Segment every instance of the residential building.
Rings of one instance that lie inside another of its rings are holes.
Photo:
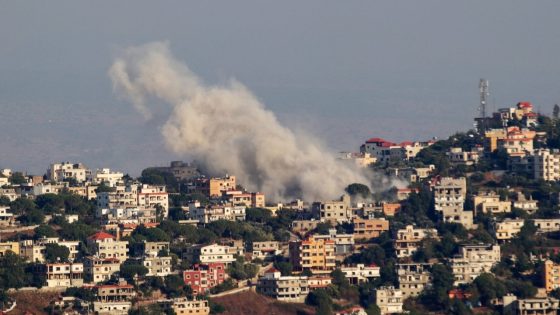
[[[224,263],[210,263],[206,264],[195,264],[192,269],[183,271],[183,277],[185,284],[189,285],[193,291],[193,295],[202,295],[208,292],[212,288],[222,283],[227,279],[227,275],[225,271],[226,267]]]
[[[132,299],[137,295],[133,286],[125,282],[120,280],[118,284],[104,285],[99,285],[94,288],[95,299],[93,303],[93,311],[97,314],[103,315],[120,314],[127,314],[132,305]]]
[[[177,298],[172,300],[171,307],[176,315],[181,315],[185,314],[192,315],[210,315],[210,308],[207,300],[191,300],[187,298]]]
[[[311,231],[317,228],[317,225],[321,222],[317,220],[294,220],[292,223],[291,228],[292,232],[293,232],[300,235],[300,236],[304,236],[305,235]]]
[[[176,179],[180,181],[189,180],[199,177],[201,175],[199,171],[197,166],[193,163],[189,163],[181,161],[171,161],[170,166],[164,167],[152,167],[151,169],[158,170],[165,173],[171,173]]]
[[[166,191],[166,185],[150,185],[144,184],[139,188],[137,197],[138,199],[138,207],[143,210],[150,209],[154,209],[156,212],[156,216],[163,218],[167,218],[169,209],[169,203],[168,194]],[[157,213],[157,209],[161,209],[161,213]]]
[[[495,235],[498,240],[501,241],[509,240],[515,237],[521,230],[525,222],[524,219],[505,219],[501,222],[495,222]]]
[[[39,272],[45,276],[46,282],[46,287],[81,287],[83,284],[83,279],[84,267],[82,263],[50,263],[50,264],[39,265]]]
[[[315,218],[319,218],[322,222],[328,221],[335,225],[339,223],[343,223],[348,222],[352,219],[352,212],[350,206],[350,195],[344,195],[338,200],[319,202],[313,203],[312,207],[312,211],[315,217]]]
[[[0,207],[0,227],[6,227],[11,226],[15,224],[15,218],[13,214],[8,211],[11,208],[7,207]]]
[[[479,245],[460,245],[460,254],[449,260],[455,279],[455,285],[467,284],[471,282],[482,273],[491,272],[492,267],[496,265],[500,260],[500,246],[489,244],[481,244]]]
[[[240,205],[235,206],[231,204],[214,204],[205,206],[201,206],[200,202],[194,202],[189,205],[189,209],[188,216],[190,220],[196,220],[200,223],[205,224],[216,221],[220,220],[237,221],[244,221],[246,214],[246,206]]]
[[[560,231],[560,218],[556,218],[554,219],[535,219],[533,220],[534,224],[537,228],[537,232],[540,233],[545,233],[556,232]]]
[[[290,261],[294,267],[295,270],[309,270],[315,273],[329,273],[334,270],[336,265],[335,246],[336,248],[335,241],[329,239],[317,238],[313,235],[308,238],[303,240],[295,241],[289,243],[289,251]]]
[[[352,253],[354,248],[354,243],[355,245],[353,234],[339,234],[336,229],[332,228],[333,229],[329,229],[329,235],[320,235],[318,234],[314,235],[315,240],[319,240],[321,239],[326,240],[330,240],[334,241],[335,247],[335,256],[337,256],[337,259],[342,260],[348,255]]]
[[[235,261],[234,254],[236,251],[229,247],[216,244],[210,245],[194,245],[188,248],[187,247],[186,256],[197,262],[201,264],[218,263],[222,263],[228,265]]]
[[[516,201],[514,201],[513,206],[515,208],[521,209],[525,211],[530,214],[532,214],[538,210],[538,202],[535,200],[533,200],[531,195],[530,195],[528,200],[523,193],[519,192],[518,192]]]
[[[97,207],[103,209],[133,208],[138,208],[138,189],[137,185],[132,184],[124,186],[119,185],[115,186],[115,191],[107,192],[101,192],[97,194]]]
[[[441,213],[442,218],[444,222],[457,223],[462,224],[465,228],[469,229],[473,227],[473,211],[466,211],[463,209],[466,195],[466,181],[465,177],[456,178],[443,177],[433,186],[435,206],[435,210]]]
[[[423,142],[412,142],[408,141],[397,144],[385,140],[381,138],[370,138],[360,148],[360,152],[370,154],[378,160],[376,161],[385,162],[391,160],[409,160],[413,158],[423,149],[434,143],[433,141]]]
[[[512,302],[512,307],[515,313],[513,314],[522,315],[557,315],[560,308],[560,300],[550,297],[535,297],[537,298],[518,299]]]
[[[57,237],[44,237],[40,239],[39,239],[34,242],[34,245],[41,246],[45,247],[48,244],[58,244],[56,245],[67,247],[69,251],[69,255],[68,259],[72,261],[76,259],[79,252],[79,241],[69,241],[60,239]]]
[[[11,252],[18,255],[20,254],[20,244],[17,242],[0,242],[0,257],[1,257],[5,256],[7,252]]]
[[[243,205],[241,206],[256,208],[262,208],[266,207],[265,200],[265,194],[258,192],[246,192],[238,190],[232,190],[223,192],[223,198],[226,202],[236,206]]]
[[[80,183],[85,182],[87,178],[90,171],[88,170],[86,166],[81,163],[60,162],[62,163],[57,163],[51,164],[47,171],[47,178],[52,181],[59,182],[66,181],[70,179],[73,179]]]
[[[398,263],[397,266],[397,275],[399,284],[399,288],[402,292],[403,296],[403,300],[409,297],[417,297],[422,293],[424,289],[431,285],[432,279],[431,273],[429,271],[429,267],[432,265],[428,263]]]
[[[376,163],[377,162],[377,158],[373,156],[369,153],[361,152],[356,153],[346,152],[341,152],[340,155],[339,159],[347,161],[353,161],[355,165],[362,168],[366,168]]]
[[[271,260],[277,255],[283,254],[280,247],[280,243],[276,241],[263,241],[261,242],[253,242],[251,246],[252,259],[259,259],[263,261]]]
[[[375,278],[380,277],[380,267],[375,265],[371,265],[367,266],[363,264],[358,264],[354,266],[341,266],[340,269],[345,275],[351,284],[358,285],[362,283],[368,282],[370,280]]]
[[[379,307],[381,315],[390,314],[397,314],[403,312],[403,296],[402,291],[391,286],[381,287],[375,290],[375,304]]]
[[[474,197],[474,210],[477,212],[489,214],[507,213],[511,212],[511,205],[512,205],[511,201],[505,200],[507,201],[501,201],[499,196],[492,192],[493,193],[481,194]]]
[[[171,265],[172,265],[172,256],[159,256],[156,254],[145,255],[142,259],[142,265],[148,269],[147,276],[153,276],[164,277],[171,274],[172,269]]]
[[[210,178],[200,177],[192,180],[189,186],[189,192],[194,193],[200,193],[204,195],[212,198],[216,198],[221,197],[223,193],[228,191],[237,189],[236,182],[236,177],[227,175],[225,177],[219,178]]]
[[[281,301],[303,303],[310,291],[308,277],[304,276],[282,276],[280,272],[272,267],[265,272],[263,276],[259,278],[256,289],[258,293],[262,294]]]
[[[387,168],[386,170],[389,176],[394,177],[410,182],[417,182],[428,177],[432,174],[435,169],[435,165],[430,165],[427,167],[421,167]]]
[[[368,240],[374,238],[379,237],[381,233],[389,230],[389,221],[384,218],[376,219],[363,219],[354,217],[352,220],[353,226],[353,231],[354,239],[364,239]]]
[[[117,241],[114,236],[105,232],[98,232],[88,237],[87,242],[88,247],[93,251],[93,254],[101,258],[114,258],[119,259],[120,262],[124,262],[128,257],[128,241]]]
[[[525,156],[533,151],[533,141],[536,135],[536,132],[528,129],[522,129],[518,127],[507,127],[506,132],[506,138],[497,138],[497,148],[502,149],[510,156]]]
[[[547,293],[548,293],[557,289],[560,288],[560,264],[557,264],[550,260],[546,260],[544,263],[544,268],[543,279],[545,289]]]
[[[15,201],[16,199],[20,197],[20,193],[19,195],[14,188],[0,188],[0,196],[2,196],[7,197],[10,201],[11,202]],[[2,187],[1,185],[0,187]]]
[[[38,184],[33,186],[31,192],[32,196],[39,196],[45,194],[58,194],[68,187],[68,183],[59,183],[55,184],[49,183],[40,183]]]
[[[114,275],[119,273],[121,263],[118,259],[114,258],[101,258],[93,256],[89,256],[84,259],[84,271],[86,275],[96,283],[104,282],[110,279]]]
[[[453,147],[446,153],[451,163],[463,165],[472,165],[476,164],[483,154],[483,147],[476,147],[472,149],[474,150],[468,151],[463,151],[461,147]]]
[[[438,237],[436,229],[428,229],[416,228],[411,225],[407,225],[405,229],[401,229],[397,231],[397,237],[394,244],[397,257],[400,258],[409,257],[413,255],[421,245],[422,241],[427,238],[436,238]]]
[[[97,185],[104,183],[106,185],[110,187],[114,187],[118,184],[122,184],[124,175],[122,172],[118,172],[112,171],[108,168],[104,168],[102,169],[98,169],[94,171],[88,179],[94,184]]]

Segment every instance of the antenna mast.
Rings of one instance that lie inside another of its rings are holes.
[[[489,96],[489,81],[484,79],[480,79],[479,87],[480,93],[480,105],[479,109],[480,115],[480,120],[481,124],[479,127],[482,132],[486,131],[487,126],[486,105],[487,107]]]

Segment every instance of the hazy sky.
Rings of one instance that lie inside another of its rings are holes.
[[[542,112],[550,112],[553,104],[560,101],[560,1],[505,1],[425,1],[162,1],[0,1],[0,168],[27,169],[34,173],[44,172],[51,161],[81,161],[92,167],[110,167],[137,174],[143,167],[182,158],[167,153],[158,129],[169,113],[164,108],[152,121],[145,121],[130,105],[115,97],[106,72],[120,48],[155,41],[168,41],[174,54],[209,83],[220,84],[233,77],[245,84],[288,126],[309,131],[334,151],[356,150],[362,141],[375,135],[398,141],[443,137],[454,131],[471,128],[478,101],[478,81],[481,76],[490,80],[492,106],[505,108],[521,100],[531,100]]]

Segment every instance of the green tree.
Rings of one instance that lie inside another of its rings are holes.
[[[35,239],[39,239],[45,237],[57,237],[58,235],[56,231],[49,225],[44,224],[40,224],[37,228],[34,229],[35,237],[34,235]]]
[[[306,299],[306,304],[316,307],[316,314],[327,315],[332,314],[332,299],[328,293],[325,289],[318,289],[309,293]]]
[[[560,111],[560,106],[557,104],[555,104],[553,108],[553,117],[556,121],[557,120],[559,119]]]
[[[365,199],[371,197],[371,192],[368,186],[363,184],[358,183],[354,183],[349,185],[348,185],[345,190],[351,197],[360,197]]]
[[[20,288],[29,285],[30,280],[26,271],[26,265],[25,260],[15,253],[8,251],[4,256],[0,257],[0,288]]]
[[[11,201],[10,200],[7,196],[2,196],[4,195],[0,196],[0,206],[9,206]]]
[[[269,221],[270,220],[272,216],[272,212],[270,210],[262,208],[247,208],[246,211],[246,220],[249,221],[261,223],[265,223]]]
[[[65,246],[58,245],[58,244],[51,243],[45,245],[45,260],[50,263],[61,262],[67,262],[69,257],[70,253],[69,249]]]
[[[16,215],[21,215],[29,211],[37,209],[35,204],[32,200],[25,198],[21,197],[10,203],[10,208],[12,212]]]
[[[14,172],[9,178],[10,183],[11,183],[14,185],[19,185],[23,184],[27,182],[27,178],[20,172]]]
[[[44,214],[41,210],[37,209],[33,209],[28,211],[19,217],[19,221],[24,225],[29,225],[42,224],[45,220],[45,216]]]
[[[137,264],[122,264],[120,268],[120,273],[119,271],[120,276],[124,278],[128,281],[132,282],[136,276],[142,277],[146,275],[148,273],[148,269],[145,266]]]
[[[50,193],[48,194],[44,194],[37,197],[35,201],[36,205],[46,213],[49,214],[55,213],[59,213],[61,209],[64,209],[64,198],[59,195]]]

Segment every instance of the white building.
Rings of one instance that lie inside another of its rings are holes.
[[[443,221],[445,222],[462,224],[465,228],[470,229],[473,227],[473,211],[466,211],[463,209],[466,195],[466,179],[463,177],[458,178],[442,177],[433,188],[434,192],[435,210],[441,213]]]
[[[402,291],[391,286],[386,287],[381,287],[375,290],[375,303],[380,309],[382,315],[389,314],[398,314],[403,312],[403,296]]]
[[[351,284],[358,284],[367,282],[371,279],[375,278],[380,277],[380,267],[373,265],[367,266],[363,264],[358,264],[355,266],[343,266],[339,269],[344,273],[346,278],[348,279]]]
[[[228,265],[235,261],[233,252],[236,252],[236,250],[229,247],[215,244],[210,245],[195,245],[191,247],[187,248],[186,255],[192,258],[202,264],[215,263],[223,263],[226,265]]]
[[[7,211],[11,208],[7,207],[1,207],[0,205],[0,226],[2,226],[4,227],[13,225],[15,221],[14,217],[15,216],[11,213]]]
[[[85,182],[90,172],[84,164],[78,163],[63,162],[61,163],[57,163],[51,164],[47,171],[47,175],[48,179],[52,181],[59,182],[65,181],[69,179],[75,179],[78,183]]]
[[[471,283],[478,276],[483,273],[489,273],[494,266],[501,260],[500,251],[500,246],[489,244],[482,244],[480,245],[461,245],[459,255],[449,260],[455,279],[454,285],[458,286],[458,285]]]
[[[206,224],[212,222],[220,220],[235,221],[244,221],[246,213],[246,206],[240,205],[235,206],[231,204],[217,204],[205,206],[201,206],[200,202],[194,202],[189,205],[189,219],[196,220],[200,223]]]
[[[525,221],[522,219],[506,219],[501,222],[495,222],[495,235],[498,240],[502,241],[511,239],[515,237],[521,230],[524,225]]]
[[[421,244],[424,239],[429,238],[436,238],[438,237],[436,229],[428,229],[416,228],[411,225],[407,225],[405,229],[401,229],[397,231],[397,237],[394,244],[397,257],[400,258],[409,257],[413,255]]]
[[[122,172],[118,172],[112,171],[108,168],[104,168],[102,169],[98,169],[94,171],[88,179],[94,184],[98,184],[105,183],[107,186],[114,187],[118,184],[122,184],[123,174]]]

